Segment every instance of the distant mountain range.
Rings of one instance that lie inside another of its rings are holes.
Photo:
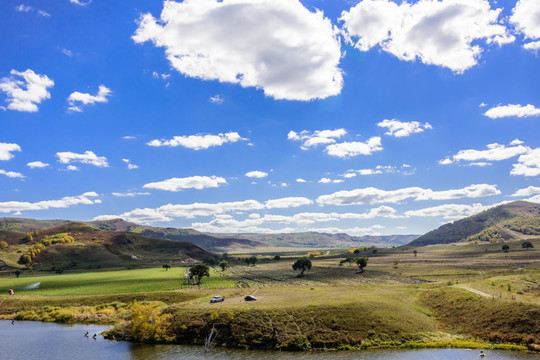
[[[231,252],[254,249],[260,249],[272,247],[319,248],[347,248],[365,246],[397,246],[405,244],[417,238],[420,235],[356,236],[352,236],[345,234],[332,234],[312,232],[276,234],[222,234],[202,233],[192,229],[166,228],[147,226],[129,222],[119,219],[102,221],[94,221],[83,223],[91,227],[106,231],[116,231],[129,232],[153,238],[190,242],[211,252]],[[69,220],[40,220],[21,218],[0,218],[0,230],[24,232],[46,229],[71,223]]]
[[[523,201],[517,201],[489,209],[476,215],[443,225],[437,229],[429,232],[413,241],[408,245],[417,246],[453,243],[471,241],[489,241],[494,242],[526,239],[528,237],[540,235],[540,204]]]

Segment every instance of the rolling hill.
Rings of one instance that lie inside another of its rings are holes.
[[[106,268],[159,266],[164,263],[181,264],[187,264],[199,261],[211,253],[189,242],[158,239],[131,232],[121,231],[107,231],[98,229],[79,222],[69,222],[59,226],[33,232],[31,241],[24,232],[0,231],[0,239],[9,240],[9,246],[0,253],[0,258],[8,267],[18,267],[26,263],[34,268],[44,270]]]
[[[517,240],[525,238],[528,236],[540,235],[540,204],[523,201],[518,201],[501,205],[487,210],[475,215],[450,223],[443,225],[437,229],[431,231],[408,244],[411,246],[418,246],[454,243],[468,241],[500,241]]]

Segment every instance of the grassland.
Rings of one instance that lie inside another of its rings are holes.
[[[182,287],[180,279],[187,268],[175,267],[167,271],[160,269],[105,270],[79,273],[66,272],[60,275],[24,272],[18,280],[10,273],[4,273],[0,279],[0,289],[4,295],[10,287],[15,290],[16,296],[0,295],[0,317],[50,321],[116,323],[116,328],[109,336],[118,336],[122,332],[135,341],[190,343],[201,344],[213,326],[221,331],[215,344],[233,347],[303,350],[314,348],[347,348],[462,346],[526,349],[537,349],[540,343],[540,281],[540,240],[532,239],[534,249],[522,249],[519,242],[510,242],[510,253],[503,253],[500,244],[485,243],[378,249],[377,254],[370,251],[353,256],[370,256],[366,272],[361,273],[355,265],[339,266],[339,261],[351,253],[339,255],[335,252],[313,259],[313,268],[300,279],[292,269],[292,262],[301,254],[283,255],[280,261],[264,261],[265,254],[256,266],[245,266],[240,259],[227,271],[214,270],[209,278],[204,278],[202,288]],[[135,301],[142,304],[157,303],[166,326],[149,337],[142,337],[131,327],[132,307]],[[222,303],[210,304],[208,300],[215,295],[222,295],[227,299]],[[249,294],[257,296],[259,301],[246,303],[242,298]]]

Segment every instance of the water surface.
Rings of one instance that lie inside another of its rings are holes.
[[[72,360],[84,359],[107,360],[127,360],[131,359],[138,360],[148,359],[155,360],[181,359],[186,360],[225,360],[242,359],[265,360],[397,360],[456,360],[479,359],[480,350],[444,349],[402,350],[377,350],[346,352],[313,352],[293,353],[274,351],[250,351],[216,348],[206,353],[201,346],[130,344],[132,343],[108,341],[99,336],[94,340],[92,336],[108,328],[107,326],[85,325],[63,325],[51,323],[16,321],[13,326],[10,321],[0,321],[0,358],[4,360],[34,359],[47,360],[67,359]],[[497,351],[488,350],[486,359],[503,360],[540,360],[540,355],[535,354]],[[83,336],[88,330],[90,337]]]

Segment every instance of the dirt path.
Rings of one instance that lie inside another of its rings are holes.
[[[471,292],[484,297],[491,298],[494,296],[473,288],[468,285],[458,284],[460,285],[454,285],[457,287]]]

